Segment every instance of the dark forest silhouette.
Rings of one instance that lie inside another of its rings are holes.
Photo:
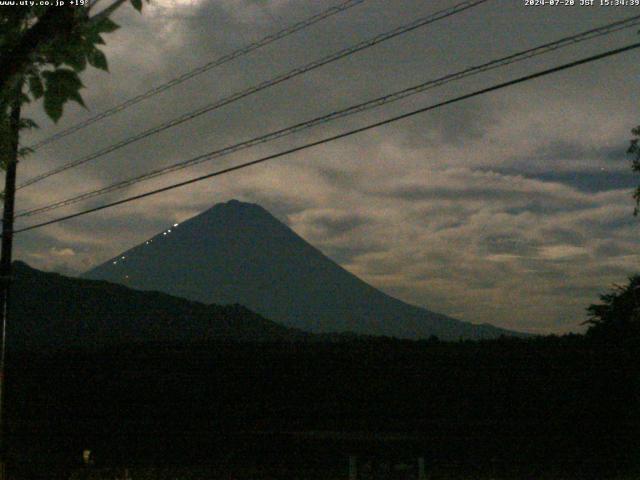
[[[612,292],[601,295],[601,303],[592,305],[588,308],[589,320],[584,323],[590,325],[586,335],[591,339],[616,344],[623,344],[633,348],[640,346],[639,342],[640,338],[640,275],[635,275],[629,279],[629,284],[622,286],[616,286]]]
[[[443,342],[433,338],[417,341],[349,335],[315,339],[283,337],[259,342],[234,340],[233,335],[199,341],[116,344],[88,347],[61,347],[55,351],[13,350],[7,373],[8,443],[11,461],[22,478],[67,478],[70,471],[81,468],[81,452],[88,447],[95,452],[96,467],[127,466],[213,465],[222,472],[236,472],[250,467],[278,472],[295,469],[344,472],[346,455],[423,455],[430,469],[455,465],[470,472],[485,472],[530,478],[545,472],[563,472],[585,478],[601,478],[638,467],[640,436],[639,357],[635,291],[639,277],[634,277],[628,286],[618,288],[590,308],[591,322],[588,334],[474,341]],[[292,432],[337,432],[333,437],[298,437]],[[384,440],[390,433],[401,436],[392,442]],[[362,436],[356,442],[349,432]]]

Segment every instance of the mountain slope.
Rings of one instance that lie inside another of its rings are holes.
[[[219,204],[179,225],[172,228],[96,267],[85,274],[85,278],[106,280],[145,290],[155,290],[206,303],[239,303],[275,321],[311,332],[350,331],[362,334],[386,335],[407,338],[421,338],[436,335],[443,339],[474,338],[491,338],[511,333],[489,325],[474,325],[410,305],[382,293],[345,270],[309,244],[260,206],[232,200],[224,204]]]
[[[141,292],[119,285],[106,282],[72,278],[36,270],[18,261],[14,266],[14,280],[11,299],[11,320],[8,333],[10,345],[19,349],[28,348],[82,346],[101,346],[145,342],[197,343],[218,340],[256,341],[291,340],[306,338],[308,334],[287,328],[265,319],[239,305],[206,305],[157,292]]]

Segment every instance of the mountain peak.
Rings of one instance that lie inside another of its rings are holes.
[[[224,205],[228,207],[238,208],[253,207],[260,207],[256,204],[247,202],[243,202],[239,200],[235,199],[231,199],[225,203],[221,203],[221,205]]]
[[[245,221],[249,218],[260,219],[264,221],[279,222],[271,213],[256,203],[245,202],[235,199],[228,200],[230,201],[218,203],[201,213],[191,218],[186,222],[197,221],[200,219],[204,219],[208,220],[223,217],[228,220],[236,218],[240,221]]]
[[[216,204],[204,213],[223,209],[226,210],[245,210],[252,209],[264,211],[259,205],[252,203],[248,202],[244,202],[236,199],[232,199],[228,201]]]
[[[240,211],[254,211],[270,215],[270,213],[261,206],[255,203],[247,202],[235,199],[228,200],[230,201],[217,203],[204,213],[215,210]]]

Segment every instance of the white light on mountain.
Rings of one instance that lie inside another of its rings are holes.
[[[167,233],[171,233],[171,229],[170,228],[167,232]]]
[[[173,226],[174,227],[176,227],[180,224],[177,223],[176,222]]]
[[[167,232],[163,232],[163,235],[167,235]]]
[[[114,266],[116,263],[117,265],[117,261],[113,261]]]
[[[123,256],[120,258],[124,259],[127,257]]]

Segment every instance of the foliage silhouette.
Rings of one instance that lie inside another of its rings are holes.
[[[633,128],[632,133],[634,137],[630,142],[630,146],[627,152],[633,156],[632,163],[632,170],[635,172],[640,173],[640,146],[638,143],[640,139],[640,126]],[[637,216],[640,211],[640,185],[635,190],[633,196],[636,202],[636,206],[634,210],[634,215]]]
[[[0,96],[1,115],[5,116],[12,99],[15,86],[18,82],[26,81],[30,96],[24,93],[23,102],[43,97],[46,114],[56,122],[61,116],[63,106],[69,99],[84,104],[79,92],[83,85],[78,76],[88,64],[106,71],[108,67],[106,57],[99,47],[104,44],[103,35],[114,31],[119,27],[109,17],[124,1],[116,0],[96,15],[90,15],[92,8],[87,1],[83,1],[81,6],[68,7],[37,5],[0,9]],[[143,8],[141,0],[131,0],[131,4],[139,11]]]
[[[10,112],[18,98],[21,105],[42,98],[45,112],[55,123],[61,118],[64,106],[70,99],[85,107],[80,91],[84,86],[79,75],[89,65],[107,71],[108,66],[106,57],[99,46],[104,44],[103,36],[120,28],[109,17],[126,0],[115,0],[97,14],[92,15],[88,0],[82,0],[82,6],[71,7],[68,1],[66,6],[46,6],[33,2],[33,6],[22,5],[11,8],[0,8],[0,168],[5,169],[8,163],[13,161],[12,146],[15,136],[10,120]],[[38,127],[31,119],[21,119],[17,131]],[[129,0],[137,11],[142,10],[142,0]],[[32,151],[28,147],[21,147],[18,153],[19,159]]]
[[[616,286],[612,292],[600,296],[602,303],[589,306],[587,310],[590,319],[583,323],[589,325],[588,337],[603,341],[612,341],[637,344],[640,337],[640,274],[630,277],[628,285],[622,286]]]

